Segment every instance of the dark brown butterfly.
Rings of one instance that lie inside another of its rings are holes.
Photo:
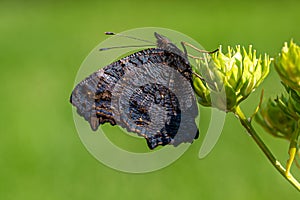
[[[157,47],[139,51],[121,59],[95,72],[78,84],[73,91],[71,95],[70,101],[77,109],[77,113],[90,123],[92,130],[96,131],[100,125],[107,122],[113,125],[118,125],[145,138],[150,149],[153,149],[159,145],[163,145],[172,144],[176,146],[184,142],[192,143],[197,138],[199,134],[195,121],[198,114],[198,110],[192,84],[192,69],[185,53],[178,48],[167,38],[155,32],[154,34],[157,40]]]

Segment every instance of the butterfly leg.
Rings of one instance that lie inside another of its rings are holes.
[[[190,47],[197,51],[201,53],[205,53],[212,54],[218,51],[220,49],[216,49],[212,51],[208,51],[200,49],[191,44],[187,42],[182,41],[181,44],[183,46],[185,54],[187,52],[186,49],[185,45],[186,46]]]

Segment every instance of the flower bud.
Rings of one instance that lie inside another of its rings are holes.
[[[262,56],[256,56],[256,51],[252,50],[252,46],[249,46],[248,52],[244,47],[236,46],[235,48],[229,47],[227,54],[222,54],[222,48],[220,47],[218,52],[212,55],[210,62],[206,61],[209,59],[199,59],[195,70],[203,77],[205,81],[201,80],[197,77],[194,78],[194,88],[196,93],[199,97],[198,99],[199,103],[205,106],[213,106],[218,108],[227,112],[233,110],[236,106],[250,95],[259,85],[265,78],[269,72],[269,68],[271,60],[266,54],[262,59]],[[223,91],[224,96],[212,103],[211,96],[214,93],[219,93]],[[225,106],[221,105],[225,103]]]
[[[287,43],[284,43],[284,45],[275,63],[275,67],[282,80],[284,84],[290,87],[299,93],[300,93],[300,47],[293,42],[292,40],[289,45],[289,47]]]
[[[283,138],[290,140],[294,131],[295,131],[296,125],[297,122],[290,116],[286,109],[287,109],[288,100],[283,96],[281,96],[281,97],[274,100],[269,100],[265,105],[260,108],[259,113],[255,116],[255,120],[269,133],[276,137]]]
[[[278,98],[278,104],[282,110],[292,117],[292,118],[296,120],[296,121],[300,119],[300,97],[297,92],[288,86],[284,85],[287,93],[282,95],[281,98]]]

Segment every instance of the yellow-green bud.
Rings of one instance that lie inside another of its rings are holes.
[[[300,119],[300,97],[296,91],[291,88],[287,86],[285,86],[285,88],[287,92],[287,94],[282,95],[281,98],[278,98],[278,104],[284,112],[285,112],[289,115],[294,119],[296,120],[296,121]]]
[[[282,80],[284,84],[290,87],[299,93],[300,93],[300,47],[293,42],[292,40],[289,45],[289,47],[287,43],[284,43],[284,45],[275,63],[275,67]]]
[[[288,99],[283,96],[281,96],[281,97],[274,100],[273,101],[269,99],[269,100],[265,105],[260,108],[259,112],[255,117],[256,121],[269,133],[275,136],[276,137],[284,138],[290,140],[295,130],[297,122],[288,112],[287,109]]]
[[[220,101],[213,106],[226,111],[231,111],[236,106],[250,95],[250,93],[254,91],[265,78],[269,72],[269,68],[271,60],[266,54],[262,60],[262,56],[256,56],[256,51],[252,50],[252,46],[249,46],[248,52],[244,47],[236,46],[235,48],[229,47],[227,54],[222,54],[222,48],[220,47],[218,53],[212,54],[211,63],[210,65],[200,59],[197,64],[196,71],[200,73],[205,80],[205,82],[194,76],[194,85],[196,94],[199,96],[199,103],[205,106],[212,106],[210,94],[219,92],[222,90],[224,91],[225,99]],[[221,105],[225,102],[226,106]]]

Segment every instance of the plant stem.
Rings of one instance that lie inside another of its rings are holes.
[[[250,135],[269,160],[273,166],[277,169],[284,178],[288,181],[299,191],[300,191],[300,185],[298,181],[289,173],[287,175],[286,170],[281,164],[275,157],[262,140],[259,136],[254,129],[251,124],[245,116],[239,106],[237,106],[233,111],[234,113],[240,121]]]
[[[288,175],[290,174],[290,170],[293,162],[298,151],[298,140],[300,133],[300,122],[298,119],[297,126],[297,127],[293,133],[291,138],[290,141],[290,145],[288,153],[289,153],[289,158],[286,165],[286,174]]]

